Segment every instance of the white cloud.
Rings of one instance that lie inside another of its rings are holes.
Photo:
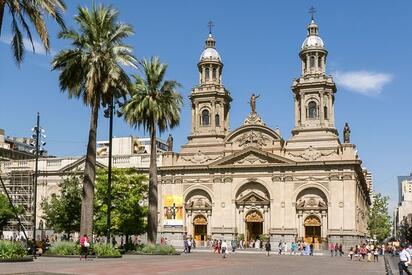
[[[346,88],[349,90],[365,95],[371,95],[369,96],[377,95],[381,93],[385,85],[392,81],[393,77],[391,74],[365,71],[348,71],[344,72],[340,71],[335,71],[333,74],[335,80],[337,84]]]
[[[38,54],[43,55],[47,55],[46,51],[42,43],[39,41],[35,39],[33,39],[33,45],[31,43],[29,39],[27,38],[23,38],[23,42],[25,50]],[[6,36],[0,38],[0,42],[5,44],[10,45],[12,38],[11,36]],[[51,49],[50,52],[51,55],[54,55],[55,53],[56,52]],[[33,47],[34,45],[34,50],[33,52]]]

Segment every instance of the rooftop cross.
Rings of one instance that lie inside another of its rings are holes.
[[[314,14],[316,13],[316,9],[312,6],[311,6],[308,13],[312,14],[311,15],[311,19],[314,20]]]
[[[209,33],[210,35],[212,32],[212,27],[214,27],[213,21],[210,20],[208,23]]]

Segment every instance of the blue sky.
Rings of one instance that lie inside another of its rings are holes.
[[[360,156],[373,175],[375,190],[391,196],[395,205],[397,199],[396,176],[408,174],[412,170],[411,107],[412,97],[410,89],[412,50],[412,1],[267,1],[132,1],[96,1],[96,3],[113,3],[120,11],[120,20],[132,24],[136,34],[127,41],[135,48],[135,55],[139,58],[157,55],[164,62],[169,64],[167,78],[179,81],[182,85],[181,92],[186,99],[180,127],[171,131],[177,146],[183,145],[190,130],[190,115],[188,95],[191,89],[198,81],[197,63],[207,34],[207,23],[211,18],[215,25],[213,32],[217,42],[217,48],[224,62],[223,81],[232,94],[231,129],[239,127],[249,111],[247,103],[252,91],[262,94],[256,108],[267,124],[272,127],[279,127],[284,138],[288,140],[294,122],[293,100],[290,88],[293,79],[300,74],[299,48],[306,35],[306,28],[310,18],[308,10],[312,4],[318,10],[315,16],[328,52],[328,74],[334,74],[338,89],[336,96],[335,112],[336,126],[340,133],[346,121],[350,124],[352,132],[351,141],[356,144]],[[58,87],[58,73],[49,71],[51,56],[46,56],[39,45],[37,55],[28,51],[24,62],[19,69],[13,62],[9,46],[6,42],[10,38],[9,15],[6,15],[0,43],[0,128],[4,128],[9,136],[29,136],[37,111],[41,112],[42,125],[46,129],[48,138],[47,148],[52,155],[80,155],[85,154],[90,112],[79,100],[70,100]],[[68,26],[74,26],[73,19],[78,5],[91,5],[91,1],[66,0],[68,9],[64,16]],[[143,137],[143,132],[132,129],[118,118],[113,129],[116,136],[138,135]],[[50,26],[52,54],[67,46],[66,42],[57,40],[58,27]],[[107,139],[108,120],[100,116],[98,139]]]

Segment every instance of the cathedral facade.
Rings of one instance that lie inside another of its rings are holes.
[[[371,184],[356,152],[355,145],[350,142],[350,128],[345,124],[343,137],[340,141],[334,118],[334,107],[336,87],[332,77],[326,74],[327,52],[319,35],[317,23],[312,19],[307,29],[308,34],[302,45],[299,55],[301,60],[301,76],[293,81],[291,96],[294,101],[295,119],[291,137],[287,140],[280,136],[279,131],[269,128],[256,110],[256,102],[259,96],[254,94],[250,98],[250,112],[240,127],[229,131],[229,112],[232,99],[230,92],[222,85],[223,62],[216,48],[216,41],[210,32],[198,64],[199,83],[190,93],[192,124],[187,144],[183,145],[180,152],[168,152],[164,154],[158,173],[159,177],[159,235],[167,238],[170,243],[181,246],[183,238],[190,236],[201,244],[211,239],[236,239],[255,240],[265,235],[273,242],[283,241],[288,242],[303,240],[320,248],[325,247],[328,242],[338,242],[347,246],[357,244],[368,236],[367,217],[370,204]]]

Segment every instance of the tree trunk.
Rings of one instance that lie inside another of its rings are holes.
[[[91,117],[87,150],[84,173],[83,182],[82,204],[81,209],[80,237],[87,233],[89,239],[92,235],[93,225],[93,212],[94,190],[94,186],[96,171],[96,138],[98,115],[99,103],[98,96],[92,104],[91,109]]]
[[[148,222],[148,229],[147,231],[148,243],[155,244],[157,239],[158,213],[157,215],[158,209],[158,197],[157,174],[157,159],[156,136],[156,126],[153,121],[150,130],[150,139],[151,143],[150,156],[149,179],[149,193],[148,197],[149,201]]]
[[[4,16],[5,4],[5,0],[0,0],[0,35],[1,37],[2,25]]]

